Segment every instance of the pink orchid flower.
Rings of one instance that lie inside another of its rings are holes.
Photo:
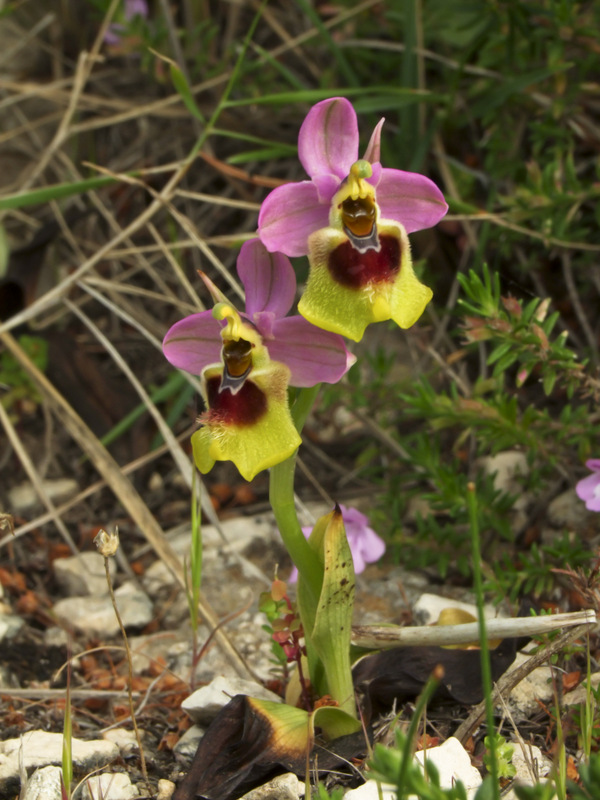
[[[600,459],[591,459],[586,462],[586,467],[592,471],[592,474],[579,481],[576,486],[576,492],[579,498],[585,502],[587,509],[591,511],[600,512]]]
[[[367,564],[376,562],[382,557],[386,549],[385,543],[369,525],[369,519],[355,508],[340,505],[340,508],[348,542],[353,558],[355,574],[359,574],[363,572]],[[293,566],[288,582],[296,582],[298,577],[298,570]],[[303,535],[308,539],[312,531],[312,527],[302,527]]]
[[[279,253],[270,254],[258,238],[247,242],[242,246],[237,262],[237,271],[246,293],[246,312],[239,316],[250,323],[259,334],[271,360],[285,364],[290,370],[290,386],[309,387],[321,382],[336,383],[347,371],[357,359],[347,349],[341,336],[317,328],[299,315],[285,317],[294,302],[296,290],[295,272],[287,257]],[[225,323],[216,319],[209,310],[191,315],[174,324],[166,334],[163,344],[164,354],[172,365],[199,376],[207,366],[220,362],[223,343],[220,335]],[[217,296],[215,300],[226,300]]]
[[[311,108],[300,129],[298,143],[299,159],[311,180],[286,184],[273,190],[263,202],[259,216],[259,236],[269,251],[279,251],[289,256],[300,256],[308,254],[308,239],[310,234],[329,225],[330,206],[343,181],[349,176],[351,167],[358,159],[359,138],[357,116],[350,102],[341,96],[319,102]],[[375,194],[382,218],[399,222],[408,233],[434,226],[446,213],[448,207],[440,190],[431,180],[420,174],[382,167],[380,163],[380,139],[384,118],[375,127],[363,158],[371,164],[372,174],[367,180],[375,189]]]

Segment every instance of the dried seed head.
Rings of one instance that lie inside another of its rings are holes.
[[[93,540],[100,554],[106,558],[111,557],[115,555],[119,546],[119,541],[118,528],[115,527],[114,533],[107,533],[104,529],[100,529]]]

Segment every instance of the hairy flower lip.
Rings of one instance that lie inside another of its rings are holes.
[[[307,255],[310,233],[327,226],[329,206],[336,192],[358,159],[359,138],[357,116],[350,102],[344,97],[335,97],[320,102],[311,108],[301,126],[298,142],[299,159],[311,180],[287,184],[273,190],[264,200],[259,215],[259,236],[269,251],[279,251],[289,256]],[[434,226],[446,214],[448,207],[440,190],[430,179],[420,174],[382,167],[379,161],[382,118],[374,130],[363,158],[372,165],[372,176],[366,180],[376,189],[377,200],[383,218],[400,222],[408,233]]]

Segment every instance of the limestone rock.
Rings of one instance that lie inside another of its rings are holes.
[[[136,786],[132,784],[128,775],[124,773],[105,773],[90,777],[85,782],[82,793],[83,800],[96,800],[101,797],[104,800],[130,800],[139,796],[139,792]]]
[[[437,766],[441,788],[450,788],[458,781],[462,782],[465,787],[468,800],[472,800],[482,782],[481,775],[477,769],[471,765],[470,757],[460,742],[454,737],[449,737],[445,742],[437,747],[431,748],[426,751],[420,751],[415,754],[415,759],[423,766],[425,758]]]
[[[305,795],[305,784],[293,773],[286,773],[275,778],[262,786],[255,789],[243,795],[239,800],[298,800]]]
[[[185,759],[192,760],[198,748],[200,741],[204,735],[206,729],[198,725],[192,725],[181,737],[174,747],[173,752],[177,755]]]
[[[38,495],[31,483],[23,483],[9,490],[7,494],[7,510],[13,514],[23,514],[43,505]],[[62,478],[58,479],[47,479],[42,481],[43,488],[51,501],[55,504],[63,503],[75,496],[79,490],[79,486],[75,480],[70,478]]]
[[[53,610],[58,621],[68,627],[73,627],[85,635],[102,639],[118,635],[119,627],[109,595],[67,598],[56,603]],[[115,594],[120,614],[125,627],[144,627],[153,619],[153,608],[148,596],[131,582],[127,582],[117,589]]]
[[[104,595],[108,593],[108,588],[103,558],[98,552],[88,551],[75,556],[55,560],[53,565],[56,579],[63,590],[70,596]],[[116,565],[114,559],[109,559],[108,563],[112,580],[116,572]]]
[[[344,800],[396,800],[397,797],[395,788],[387,784],[380,784],[373,780],[369,780],[360,786],[347,792],[344,796]],[[379,795],[379,787],[381,787],[382,793]]]
[[[553,696],[551,680],[551,668],[542,666],[534,670],[512,690],[509,696],[509,703],[516,713],[517,719],[531,716],[539,707],[539,701],[546,703],[550,701]],[[506,672],[508,674],[526,662],[529,656],[523,653],[517,653],[516,659]]]
[[[27,781],[27,785],[22,796],[22,800],[62,800],[61,781],[62,769],[57,766],[47,766],[36,770]]]
[[[167,779],[159,779],[158,782],[156,800],[170,800],[175,790],[176,786],[173,782]]]
[[[183,701],[182,707],[195,722],[202,725],[207,725],[229,701],[234,695],[243,694],[257,699],[281,702],[281,698],[255,682],[236,678],[227,678],[219,675],[207,685],[199,689]]]
[[[52,733],[39,730],[24,733],[21,737],[0,742],[0,795],[6,796],[13,786],[18,785],[21,761],[25,769],[29,770],[50,765],[61,765],[63,738],[61,733]],[[85,741],[72,738],[72,753],[74,765],[87,770],[105,765],[120,755],[117,746],[107,741]]]

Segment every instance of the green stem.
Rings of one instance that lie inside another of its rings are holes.
[[[484,601],[477,506],[477,501],[474,483],[470,482],[467,486],[467,502],[469,514],[472,545],[472,562],[474,585],[478,614],[479,640],[480,645],[482,686],[486,711],[486,721],[488,730],[490,757],[490,772],[492,783],[492,797],[496,800],[500,800],[498,777],[498,768],[496,752],[494,712],[492,697],[492,682],[491,667],[484,612]]]
[[[308,587],[316,602],[320,595],[322,583],[322,567],[316,555],[306,541],[297,516],[294,497],[294,481],[297,452],[284,462],[270,469],[270,489],[269,498],[281,536],[291,558]],[[297,431],[301,431],[319,390],[319,386],[299,390],[297,398],[292,409],[292,415]]]

